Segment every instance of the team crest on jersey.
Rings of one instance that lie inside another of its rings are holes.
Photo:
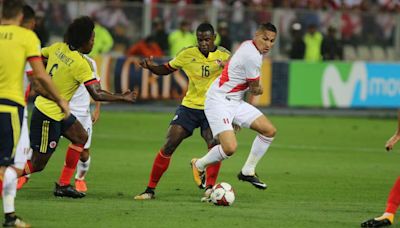
[[[57,146],[57,142],[56,141],[52,141],[49,143],[49,147],[52,149],[53,149]]]
[[[192,62],[195,62],[197,60],[194,58],[193,57]]]

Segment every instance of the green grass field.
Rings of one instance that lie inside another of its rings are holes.
[[[190,158],[202,156],[207,150],[203,141],[197,132],[180,146],[174,155],[168,171],[164,175],[159,184],[156,194],[156,200],[148,201],[134,201],[132,196],[145,190],[154,157],[163,143],[168,124],[173,114],[125,112],[113,113],[104,111],[99,122],[95,127],[92,146],[92,166],[87,178],[89,192],[84,199],[63,199],[53,197],[52,190],[62,168],[67,143],[64,138],[44,172],[33,175],[30,182],[19,193],[16,201],[17,213],[36,227],[248,227],[359,227],[360,222],[368,218],[380,215],[385,208],[386,198],[391,187],[399,173],[400,153],[400,145],[391,153],[384,152],[384,142],[396,129],[396,121],[383,119],[280,116],[270,116],[278,130],[278,134],[270,149],[258,166],[257,173],[270,185],[266,191],[257,190],[249,184],[237,181],[236,176],[246,159],[255,134],[247,129],[242,130],[238,136],[239,147],[237,153],[231,158],[223,162],[218,181],[224,181],[230,183],[236,191],[236,201],[232,207],[219,207],[199,202],[203,192],[194,185],[189,164]]]

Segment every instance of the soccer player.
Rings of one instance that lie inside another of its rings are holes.
[[[15,210],[14,201],[16,193],[17,170],[13,167],[16,148],[20,135],[24,107],[26,104],[24,98],[23,84],[24,68],[28,60],[33,70],[32,78],[36,79],[42,88],[42,95],[49,97],[61,111],[65,116],[69,116],[69,110],[67,101],[61,98],[47,73],[45,71],[43,64],[40,60],[40,42],[35,34],[27,29],[20,27],[23,17],[22,11],[24,4],[22,0],[4,0],[2,7],[3,11],[1,20],[0,31],[0,69],[0,179],[3,183],[0,184],[3,188],[3,205],[5,217],[3,227],[31,227],[15,214]]]
[[[388,226],[393,224],[395,214],[400,204],[400,175],[396,180],[396,181],[389,194],[385,211],[380,217],[370,219],[362,223],[361,222],[361,227],[379,227]],[[400,140],[400,110],[398,113],[398,124],[397,129],[395,133],[386,143],[385,147],[387,151],[391,151],[396,143]]]
[[[155,198],[155,189],[159,181],[163,174],[168,168],[172,154],[183,140],[191,135],[195,129],[200,127],[202,137],[210,148],[217,144],[213,137],[204,112],[204,106],[205,94],[210,85],[221,72],[223,68],[222,63],[228,60],[230,56],[230,52],[223,48],[214,45],[214,41],[216,37],[212,24],[204,23],[199,25],[196,31],[198,46],[194,46],[183,49],[174,59],[163,65],[155,65],[149,58],[140,63],[143,68],[148,69],[153,73],[159,75],[166,75],[170,74],[178,69],[182,69],[189,78],[189,83],[188,90],[181,104],[177,109],[174,117],[170,123],[166,138],[166,141],[157,154],[153,164],[147,188],[144,192],[134,197],[137,200],[146,200]],[[207,188],[212,187],[215,183],[220,165],[219,163],[209,167],[207,174],[206,184]],[[202,182],[197,185],[202,188]]]
[[[83,198],[85,194],[77,191],[70,183],[70,180],[73,175],[82,151],[88,139],[88,134],[81,124],[73,114],[66,118],[54,102],[42,96],[38,96],[35,101],[35,106],[33,110],[30,129],[30,138],[32,151],[32,156],[31,161],[28,161],[24,171],[24,175],[36,172],[43,170],[56,148],[61,135],[71,141],[66,154],[66,158],[62,174],[54,190],[54,195],[62,197]],[[65,99],[69,101],[77,90],[80,84],[84,84],[92,98],[96,101],[113,101],[134,102],[136,98],[136,91],[129,91],[122,94],[112,94],[106,91],[102,90],[100,84],[97,79],[92,65],[85,55],[91,51],[95,34],[94,33],[94,22],[88,17],[81,17],[74,20],[68,27],[65,37],[65,42],[56,43],[48,47],[42,49],[42,56],[47,59],[47,70],[52,77],[52,81]]]
[[[222,73],[212,84],[206,94],[205,109],[205,113],[214,137],[218,137],[220,144],[213,147],[206,155],[199,159],[194,158],[191,162],[195,183],[199,184],[206,168],[209,165],[226,159],[236,151],[237,147],[237,143],[232,123],[236,124],[242,127],[250,128],[258,133],[253,142],[248,158],[238,176],[239,180],[245,181],[249,182],[257,188],[262,189],[266,189],[267,185],[259,179],[255,172],[256,165],[266,152],[272,142],[276,132],[275,128],[269,120],[256,108],[243,100],[244,93],[248,90],[252,95],[260,95],[264,92],[260,84],[260,72],[263,56],[273,47],[277,33],[276,27],[270,23],[266,23],[259,26],[255,33],[253,40],[249,40],[242,43],[225,67]]]
[[[93,124],[96,123],[100,115],[100,110],[101,102],[95,102],[95,109],[91,115],[90,108],[90,95],[87,90],[83,84],[81,84],[71,99],[69,103],[71,112],[77,119],[82,125],[87,132],[88,136],[88,139],[81,154],[76,168],[75,183],[75,187],[77,191],[82,192],[87,192],[87,187],[85,177],[89,169],[91,160],[89,152],[90,144],[91,146],[92,130]],[[25,183],[29,182],[30,174],[24,176],[18,177],[18,182],[17,189],[21,189]],[[91,62],[96,78],[98,78],[96,62],[92,59],[86,55],[87,60]],[[30,151],[29,136],[27,136],[27,140],[24,140],[24,145],[27,145]],[[25,160],[26,163],[26,157]]]
[[[85,177],[89,169],[91,159],[89,151],[91,144],[92,135],[93,131],[93,125],[96,123],[100,116],[100,110],[101,102],[95,101],[95,108],[91,114],[90,109],[90,95],[87,90],[83,84],[81,84],[69,103],[70,105],[71,113],[76,116],[78,120],[82,125],[88,134],[88,139],[81,154],[77,165],[75,179],[75,188],[80,192],[87,192],[87,187]],[[97,78],[98,78],[96,62],[94,60],[87,56],[87,58],[92,64],[94,72]]]

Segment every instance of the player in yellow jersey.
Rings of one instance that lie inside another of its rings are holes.
[[[47,65],[46,69],[52,77],[52,80],[59,91],[62,97],[69,101],[77,90],[80,84],[84,84],[92,98],[97,101],[113,101],[134,102],[136,98],[136,91],[129,91],[123,94],[112,94],[106,91],[102,90],[94,72],[93,67],[84,54],[88,54],[92,50],[94,39],[94,22],[88,17],[81,17],[74,20],[68,27],[65,37],[65,42],[56,43],[48,47],[42,49],[42,56],[47,59]],[[71,114],[67,119],[54,102],[42,96],[38,96],[35,102],[35,107],[32,113],[30,132],[31,147],[33,151],[31,161],[27,162],[24,174],[36,172],[43,170],[56,148],[61,134],[72,142],[68,148],[65,162],[61,177],[56,185],[54,192],[54,196],[78,198],[85,197],[84,193],[79,192],[70,184],[70,180],[73,175],[81,153],[88,138],[88,134],[76,117]]]
[[[216,37],[212,24],[204,23],[199,25],[196,31],[198,46],[194,46],[186,48],[180,51],[176,57],[164,65],[155,65],[150,59],[146,59],[140,64],[143,68],[148,69],[153,73],[159,75],[167,75],[178,69],[182,69],[189,78],[189,83],[188,90],[181,104],[176,111],[175,115],[171,122],[167,134],[166,142],[157,154],[152,167],[148,185],[145,191],[134,198],[137,200],[142,200],[153,199],[155,194],[155,189],[162,175],[168,168],[172,154],[183,140],[191,135],[195,129],[200,127],[201,131],[201,135],[209,148],[213,147],[217,142],[213,138],[208,122],[204,113],[204,108],[205,94],[211,84],[221,73],[223,69],[222,63],[227,61],[230,57],[230,52],[223,48],[214,45],[214,41]],[[203,186],[204,182],[198,187],[208,189],[214,185],[220,166],[219,162],[207,170],[206,186]]]
[[[5,218],[4,227],[31,227],[15,214],[14,200],[15,196],[17,171],[12,166],[14,162],[14,157],[16,146],[20,136],[23,110],[25,105],[23,86],[23,79],[25,66],[27,61],[30,63],[34,73],[31,77],[36,80],[42,86],[41,94],[50,98],[55,101],[56,106],[60,106],[66,116],[70,115],[67,101],[61,98],[50,78],[46,72],[40,58],[40,42],[36,35],[31,31],[21,27],[20,26],[23,16],[22,9],[24,5],[22,0],[4,0],[2,7],[3,11],[1,20],[0,31],[0,135],[0,180],[2,180],[0,187],[3,187],[3,203]]]

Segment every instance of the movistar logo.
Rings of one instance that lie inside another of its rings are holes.
[[[367,98],[368,92],[368,82],[367,71],[365,63],[360,62],[353,63],[347,79],[348,80],[342,80],[340,73],[336,66],[333,64],[329,64],[325,69],[323,73],[321,89],[322,95],[323,106],[326,107],[350,107],[355,96],[359,96],[358,99],[364,102]],[[355,89],[357,84],[359,84],[359,94],[355,94]]]

